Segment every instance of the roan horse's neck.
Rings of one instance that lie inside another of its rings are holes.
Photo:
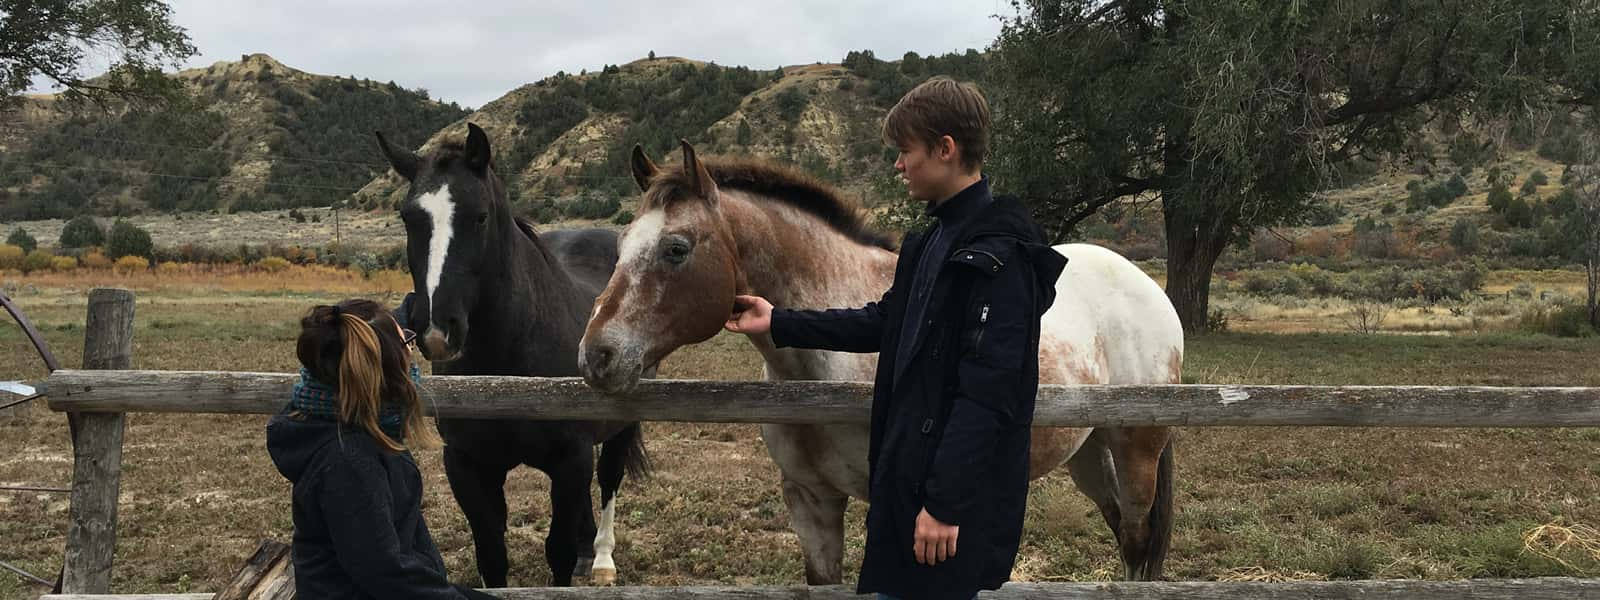
[[[777,201],[759,201],[735,190],[722,193],[721,211],[729,223],[739,249],[739,263],[753,294],[764,297],[780,308],[805,308],[858,307],[879,299],[892,283],[897,256],[893,252],[852,239],[812,214]],[[778,351],[767,336],[756,336],[751,339],[766,360],[770,376],[777,378],[859,378],[861,374],[843,373],[816,360],[816,352]]]

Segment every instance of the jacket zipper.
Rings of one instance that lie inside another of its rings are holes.
[[[966,249],[957,249],[952,255],[952,259],[962,254],[973,253],[981,254],[988,257],[995,262],[996,266],[995,269],[1004,268],[1005,263],[992,253],[982,250],[968,248]]]
[[[981,343],[985,327],[984,326],[987,322],[990,310],[990,304],[985,304],[981,306],[979,323],[980,322],[975,338],[974,345],[974,357],[981,357]]]

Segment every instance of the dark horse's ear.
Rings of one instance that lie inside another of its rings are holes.
[[[374,132],[378,140],[381,149],[396,172],[409,181],[415,178],[418,168],[419,158],[411,151],[393,146],[379,130]]]
[[[659,171],[656,165],[649,159],[641,145],[636,144],[633,149],[630,162],[633,176],[640,190],[644,191],[648,190],[651,180]]]
[[[685,177],[693,183],[693,191],[712,205],[716,206],[718,199],[718,189],[708,170],[702,162],[698,160],[694,149],[686,140],[680,139],[683,155],[683,168]]]
[[[469,131],[465,146],[464,159],[468,167],[480,174],[485,172],[491,161],[491,151],[488,136],[479,126],[469,122],[468,127]]]

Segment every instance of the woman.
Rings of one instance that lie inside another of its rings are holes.
[[[477,599],[494,597],[447,582],[446,570],[421,513],[421,475],[407,447],[437,446],[438,436],[426,427],[416,388],[419,373],[408,348],[414,335],[400,328],[390,311],[370,300],[348,300],[332,306],[316,306],[302,321],[296,352],[302,368],[289,405],[267,425],[268,450],[278,470],[293,484],[292,501],[294,528],[292,551],[297,597],[324,599]]]

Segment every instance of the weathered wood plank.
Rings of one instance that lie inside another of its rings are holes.
[[[1263,583],[1196,582],[1012,583],[997,591],[980,594],[980,598],[1035,600],[1391,600],[1500,600],[1508,597],[1523,600],[1570,600],[1600,597],[1600,579],[1540,578],[1528,579],[1433,581],[1399,580]],[[594,588],[532,588],[484,590],[506,600],[663,600],[667,599],[724,600],[782,599],[797,600],[861,600],[849,587],[616,587]],[[204,594],[128,596],[45,595],[39,600],[203,600],[211,597]]]
[[[1035,424],[1069,426],[1124,426],[1128,425],[1492,427],[1557,427],[1600,426],[1600,388],[1553,387],[1531,388],[1405,386],[1237,386],[1213,385],[1091,386],[1042,385],[1035,413]],[[870,384],[856,382],[646,381],[625,397],[598,394],[576,378],[473,377],[429,377],[424,380],[424,401],[435,413],[449,417],[637,420],[656,421],[769,423],[865,423],[869,416]],[[48,378],[49,407],[61,411],[183,412],[266,414],[276,413],[285,403],[296,376],[282,373],[143,371],[100,372],[60,370]]]
[[[115,545],[124,421],[122,412],[86,412],[75,416],[73,422],[74,470],[70,504],[70,517],[61,583],[62,591],[72,593],[105,593],[109,591]],[[131,362],[134,309],[134,296],[129,290],[100,288],[90,291],[85,332],[84,371],[95,369],[127,369]]]
[[[294,600],[295,594],[293,569],[289,545],[273,540],[264,540],[254,553],[236,573],[220,592],[213,596],[211,600]]]

